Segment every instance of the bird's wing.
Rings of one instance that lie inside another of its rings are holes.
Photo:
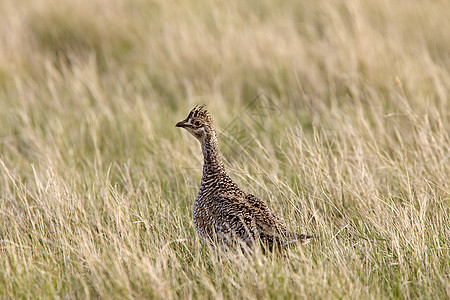
[[[296,233],[297,232],[289,232],[286,228],[282,221],[272,212],[265,202],[255,196],[251,194],[247,194],[246,197],[247,202],[252,206],[262,211],[267,216],[271,216],[267,218],[271,223],[264,222],[263,224],[270,225],[268,229],[264,230],[263,233],[267,232],[273,235],[278,243],[283,246],[287,246],[294,243],[299,243],[304,244],[308,243],[311,239],[315,238],[315,236]]]
[[[214,229],[219,237],[225,239],[233,239],[237,237],[247,243],[257,240],[261,240],[272,246],[275,241],[278,244],[283,244],[287,234],[284,224],[277,218],[263,201],[248,193],[245,198],[231,195],[223,195],[212,197],[211,201],[215,201],[216,205],[211,205],[210,213],[213,217]]]

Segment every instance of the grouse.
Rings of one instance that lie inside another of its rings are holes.
[[[203,241],[212,245],[216,242],[222,245],[228,246],[236,242],[251,249],[255,244],[259,243],[270,250],[274,247],[282,247],[297,242],[304,244],[310,241],[314,236],[306,235],[288,231],[285,225],[262,200],[251,194],[242,191],[226,172],[218,146],[218,138],[209,112],[202,106],[196,106],[189,114],[186,119],[177,123],[175,127],[180,127],[185,129],[200,141],[204,160],[203,173],[199,190],[193,206],[193,220],[195,228]]]

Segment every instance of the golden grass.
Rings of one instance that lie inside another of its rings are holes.
[[[450,150],[450,55],[449,1],[282,1],[138,1],[21,1],[5,0],[0,2],[0,295],[4,298],[248,298],[450,298]],[[263,198],[295,231],[320,235],[318,241],[288,251],[286,257],[257,255],[250,257],[212,252],[201,243],[192,226],[191,209],[200,180],[202,161],[199,146],[191,136],[173,127],[195,104],[206,103],[219,131],[220,144],[230,175],[246,190]]]

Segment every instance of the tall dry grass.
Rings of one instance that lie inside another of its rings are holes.
[[[109,1],[0,1],[0,294],[2,298],[340,298],[450,298],[450,184],[450,105],[449,100],[450,78],[450,3],[446,1],[271,1]],[[201,243],[191,223],[191,209],[201,177],[201,151],[193,138],[173,127],[195,104],[207,103],[220,134],[220,145],[230,174],[244,189],[261,197],[286,221],[292,230],[320,235],[320,239],[306,246],[290,250],[285,256],[257,255],[249,257],[211,251]]]

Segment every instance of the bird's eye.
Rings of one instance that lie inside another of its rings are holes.
[[[200,126],[201,124],[202,123],[198,120],[194,122],[195,127],[196,126]]]

